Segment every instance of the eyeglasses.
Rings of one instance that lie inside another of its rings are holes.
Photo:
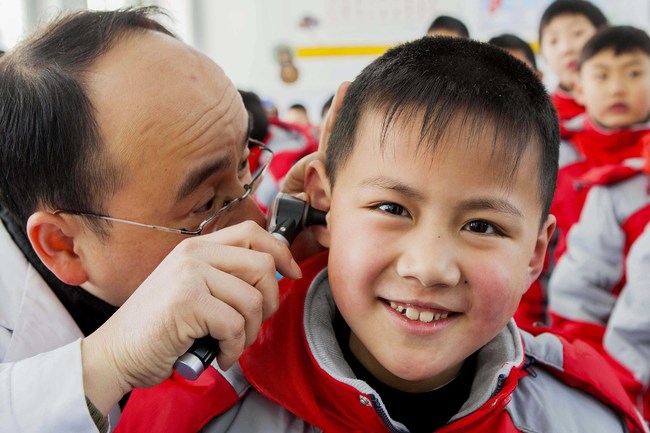
[[[220,215],[240,202],[244,200],[254,193],[267,171],[273,156],[273,151],[266,146],[261,142],[249,137],[248,142],[249,149],[257,148],[261,150],[260,159],[263,161],[261,166],[255,171],[249,183],[242,185],[245,191],[242,195],[230,200],[226,201],[222,207],[217,210],[210,216],[199,224],[195,229],[180,228],[180,229],[138,222],[120,218],[86,212],[66,210],[56,210],[52,214],[67,214],[95,218],[153,229],[161,231],[186,235],[201,235],[206,226],[216,219]]]

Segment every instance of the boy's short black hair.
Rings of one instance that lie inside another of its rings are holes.
[[[541,43],[544,30],[553,19],[561,15],[580,15],[586,18],[598,29],[608,24],[607,19],[603,13],[598,7],[586,0],[556,0],[547,7],[541,18],[539,28],[539,42]]]
[[[287,108],[290,109],[294,109],[302,111],[306,113],[307,111],[306,107],[302,104],[298,103],[294,103]]]
[[[493,37],[489,39],[488,43],[503,49],[517,49],[523,51],[525,56],[531,63],[536,70],[537,68],[536,57],[530,45],[525,41],[519,37],[513,34],[506,33],[498,36]]]
[[[650,57],[650,38],[646,32],[637,28],[630,26],[612,26],[601,30],[594,35],[585,45],[580,54],[578,63],[580,68],[588,60],[604,50],[613,49],[616,56],[636,51],[641,51]]]
[[[450,30],[456,32],[460,36],[465,38],[469,38],[469,33],[468,29],[464,23],[458,19],[450,16],[445,15],[441,15],[434,19],[427,31],[428,33],[434,30],[441,29],[445,29]]]
[[[494,158],[498,160],[506,176],[513,176],[525,151],[532,145],[539,156],[539,199],[542,206],[542,223],[546,219],[554,193],[558,167],[559,129],[556,112],[544,87],[531,68],[501,49],[488,44],[468,39],[448,37],[425,37],[391,49],[364,69],[348,89],[341,110],[333,127],[326,154],[326,168],[333,188],[335,184],[337,170],[344,166],[353,152],[362,116],[370,111],[384,114],[382,133],[383,137],[395,122],[421,118],[420,135],[422,144],[433,152],[458,120],[471,145],[480,139],[494,142]]]

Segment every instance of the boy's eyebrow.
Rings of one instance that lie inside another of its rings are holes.
[[[624,68],[638,65],[642,63],[640,59],[632,59],[619,66]],[[594,63],[593,67],[597,68],[602,69],[608,69],[613,68],[611,64],[607,62],[601,62],[599,63]]]
[[[520,218],[523,216],[519,209],[506,200],[497,198],[477,198],[462,201],[457,208],[461,211],[492,210],[500,213],[509,214]],[[380,176],[365,179],[362,183],[363,186],[377,187],[392,190],[414,199],[423,199],[424,195],[417,190],[396,180]]]
[[[415,189],[408,186],[401,182],[386,177],[380,176],[370,178],[366,179],[361,183],[362,186],[379,187],[379,188],[392,190],[413,199],[420,199],[424,197],[420,192]]]
[[[495,198],[479,198],[475,199],[464,200],[458,207],[462,211],[487,210],[492,210],[500,213],[509,214],[520,218],[524,215],[517,208],[506,200]]]

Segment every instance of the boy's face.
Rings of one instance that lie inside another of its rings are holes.
[[[576,97],[583,103],[589,116],[604,127],[615,129],[620,129],[647,120],[650,115],[650,56],[640,50],[616,55],[613,49],[608,49],[600,52],[585,62],[580,71],[580,83],[576,89]]]
[[[545,62],[553,72],[558,76],[560,85],[564,89],[571,90],[576,79],[579,54],[585,44],[598,30],[584,15],[571,14],[555,16],[542,31],[541,51]]]
[[[383,114],[369,112],[361,121],[353,155],[339,170],[334,188],[330,192],[327,180],[323,181],[326,198],[315,206],[329,206],[328,225],[323,244],[330,247],[329,277],[335,302],[351,329],[350,348],[365,367],[386,384],[409,392],[423,392],[444,384],[456,376],[464,360],[496,336],[511,318],[522,296],[541,269],[548,240],[554,226],[553,217],[539,230],[540,204],[538,200],[537,170],[538,158],[527,151],[514,178],[505,178],[498,157],[491,161],[491,136],[483,142],[468,144],[463,133],[452,127],[448,139],[440,143],[441,149],[434,155],[419,145],[419,124],[394,124],[385,140],[385,149],[379,147]]]

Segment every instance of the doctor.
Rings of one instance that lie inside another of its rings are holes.
[[[152,17],[159,12],[155,7],[105,12],[79,12],[59,19],[6,54],[0,63],[0,165],[0,379],[0,431],[40,432],[49,431],[106,432],[117,420],[120,400],[134,388],[155,385],[170,375],[174,361],[197,339],[208,334],[220,341],[219,367],[228,368],[255,338],[262,320],[274,312],[278,303],[275,270],[292,279],[302,276],[288,248],[264,231],[265,218],[248,196],[260,179],[260,173],[251,175],[246,161],[251,147],[260,145],[248,139],[249,119],[237,91],[221,69],[204,55],[181,42]],[[301,167],[296,167],[292,181],[301,189]]]

